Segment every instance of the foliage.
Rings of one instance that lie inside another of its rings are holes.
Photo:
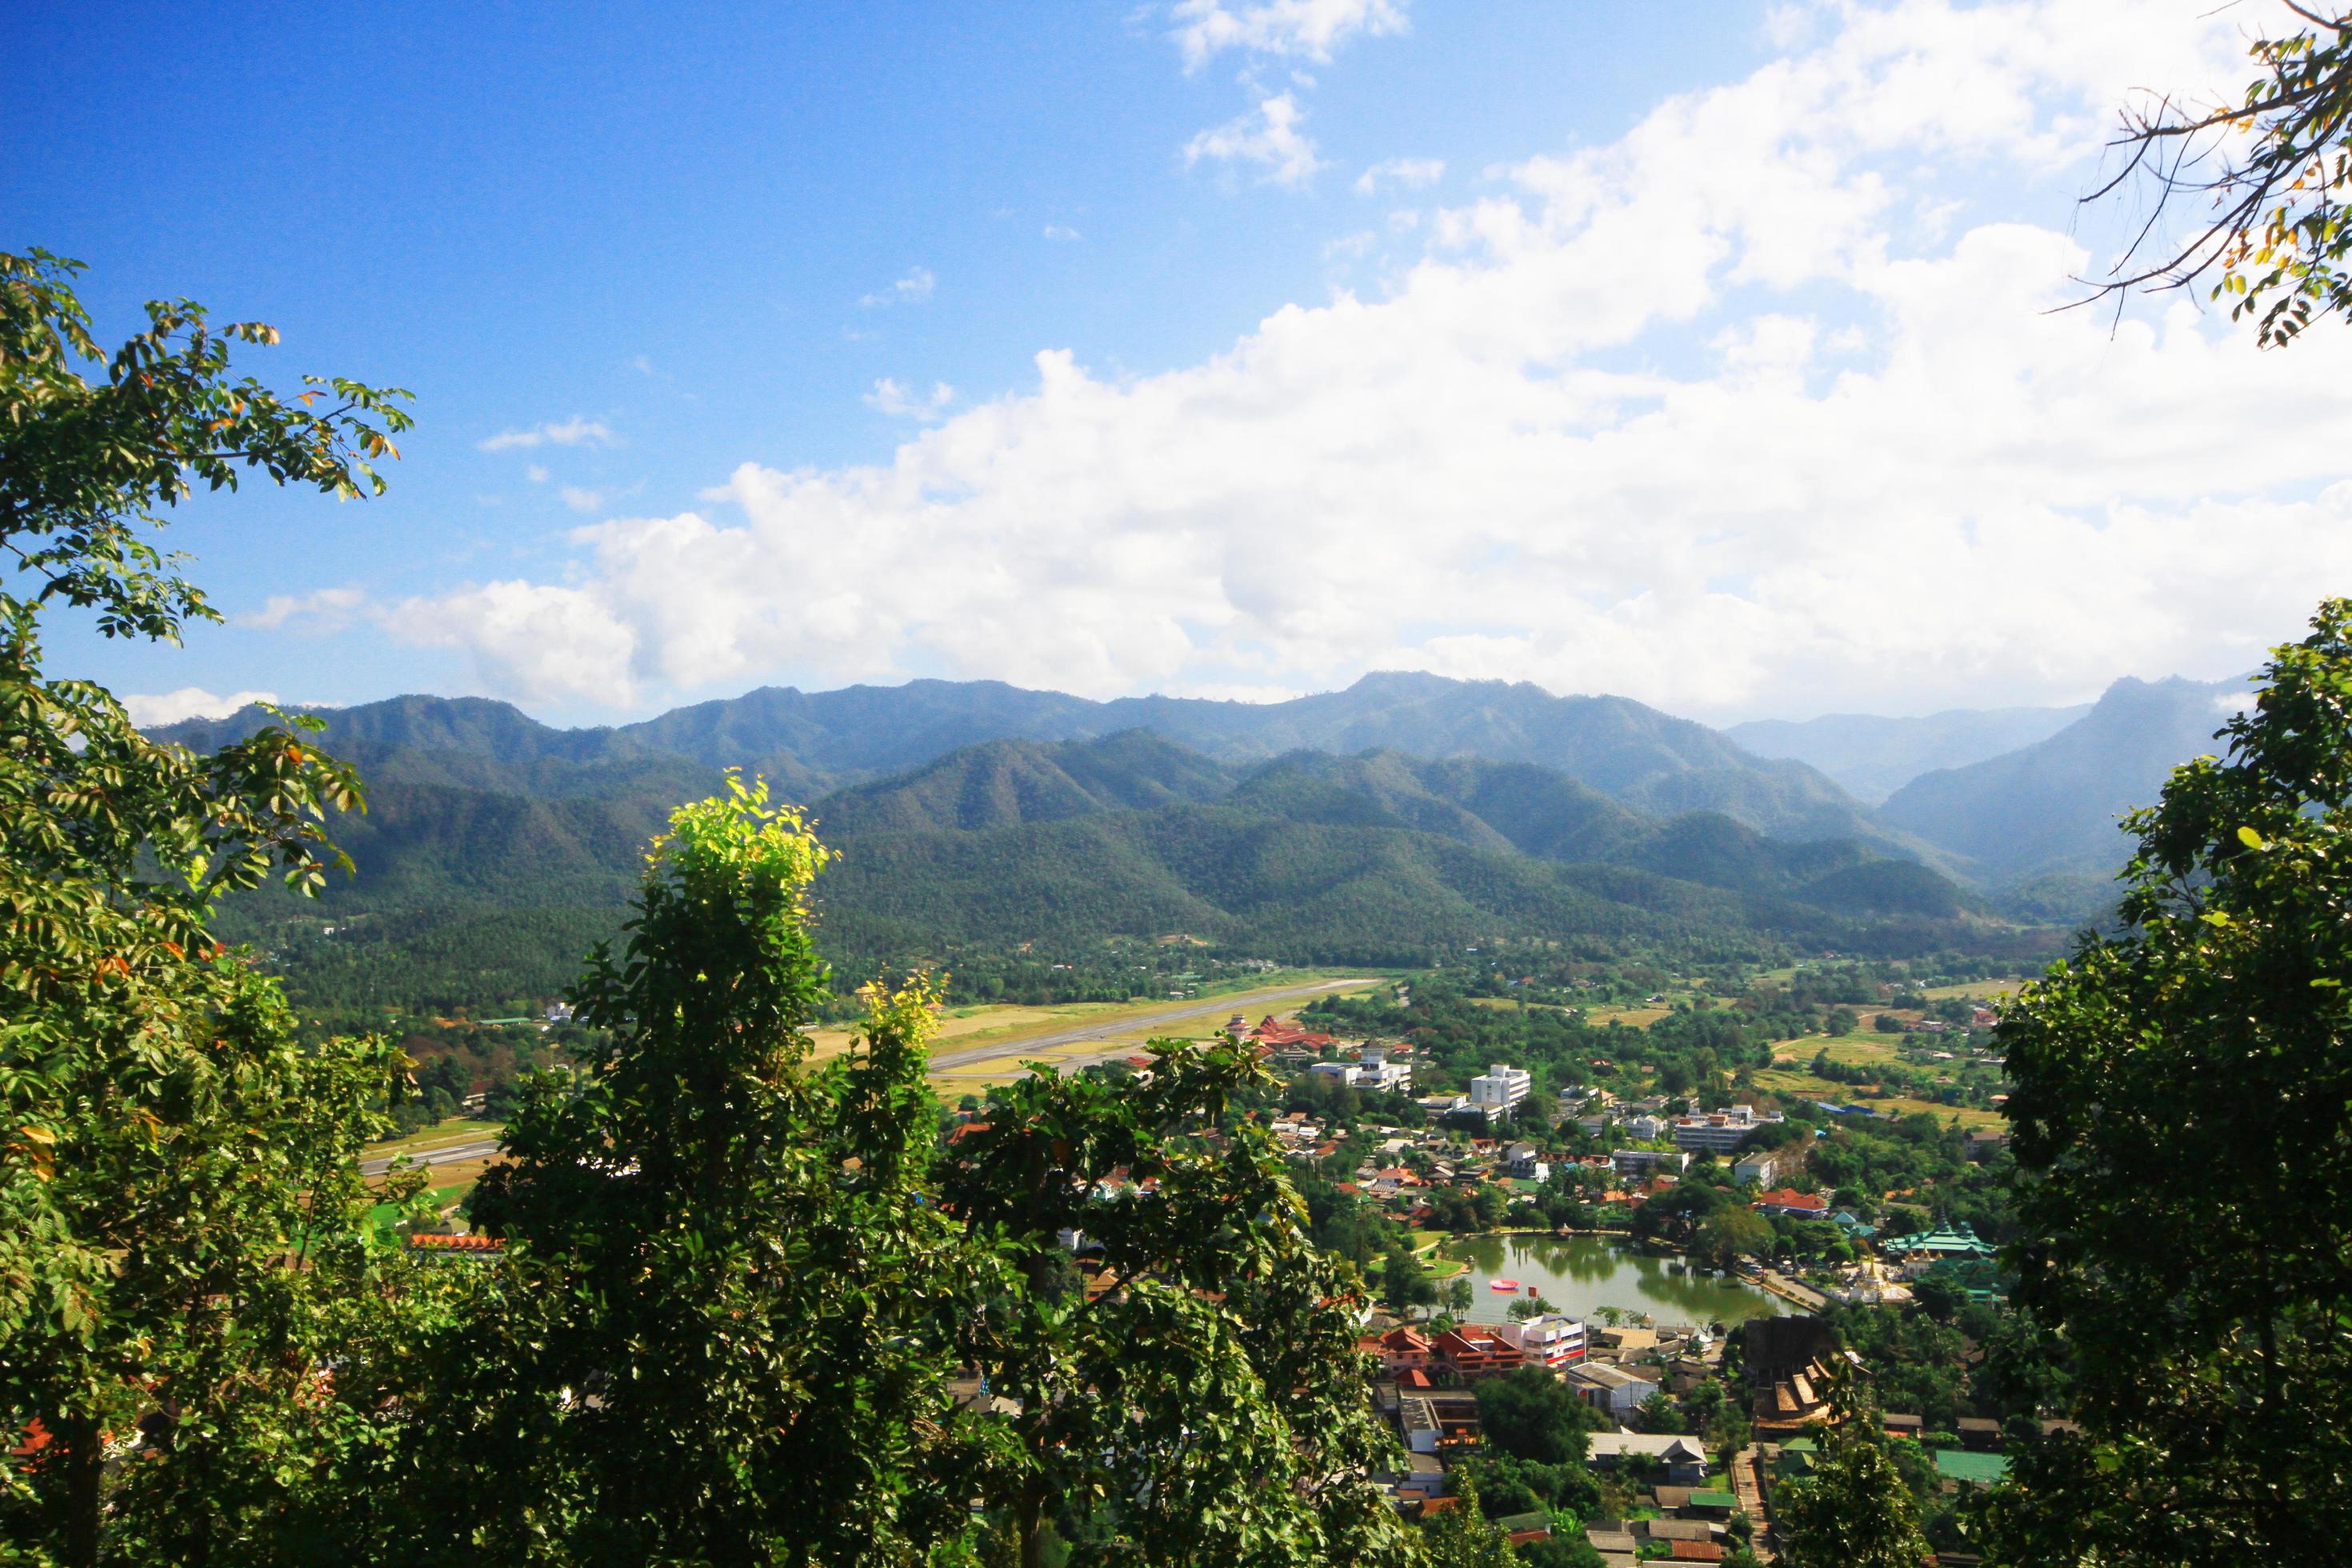
[[[2127,869],[2121,931],[2089,939],[2008,1009],[2000,1032],[2012,1076],[2019,1213],[2025,1232],[2017,1296],[2071,1351],[2074,1411],[2089,1439],[2036,1446],[2000,1511],[2000,1539],[2015,1560],[2192,1563],[2326,1554],[2352,1525],[2352,1221],[2342,1194],[2352,1188],[2352,882],[2344,854],[2352,805],[2352,603],[2323,604],[2305,641],[2276,649],[2252,708],[2226,726],[2226,752],[2177,768],[2158,805],[2128,819],[2140,848]]]
[[[1545,1465],[1580,1465],[1584,1459],[1594,1418],[1589,1409],[1559,1378],[1541,1366],[1521,1366],[1501,1375],[1481,1379],[1475,1386],[1481,1429],[1486,1441],[1504,1455]]]
[[[314,1471],[346,1434],[351,1407],[312,1375],[329,1346],[365,1342],[384,1323],[383,1287],[399,1268],[366,1221],[373,1204],[352,1156],[376,1129],[399,1059],[380,1039],[299,1045],[278,992],[213,936],[215,900],[277,872],[296,889],[316,889],[334,858],[320,826],[324,809],[358,802],[352,773],[275,721],[213,757],[146,740],[101,687],[47,675],[39,629],[53,606],[90,610],[104,635],[168,641],[212,610],[149,536],[194,483],[234,488],[243,471],[346,497],[381,489],[365,458],[384,455],[407,420],[392,394],[339,381],[289,399],[229,372],[231,344],[277,341],[259,322],[213,329],[194,303],[149,304],[148,323],[87,381],[79,367],[100,357],[71,284],[79,265],[38,252],[0,256],[0,540],[15,573],[0,601],[0,1531],[30,1562],[94,1563],[103,1556],[262,1561],[278,1553]]]
[[[1481,1506],[1475,1479],[1465,1474],[1454,1488],[1452,1498],[1438,1500],[1447,1505],[1424,1520],[1422,1527],[1423,1560],[1431,1568],[1513,1568],[1515,1558],[1505,1533],[1490,1522]]]
[[[583,1023],[609,1032],[580,1072],[535,1079],[504,1134],[509,1161],[487,1174],[475,1217],[508,1240],[509,1255],[412,1388],[385,1389],[419,1414],[398,1456],[373,1489],[378,1553],[646,1563],[904,1562],[958,1549],[971,1528],[955,1483],[976,1442],[947,1388],[958,1326],[1002,1272],[940,1210],[928,1189],[936,1123],[922,1077],[929,998],[920,988],[870,994],[866,1024],[851,1052],[813,1069],[801,1027],[826,987],[806,929],[805,888],[827,858],[796,814],[769,805],[764,784],[731,780],[729,795],[680,808],[652,855],[622,957],[598,952],[574,996]]]
[[[2231,319],[2252,319],[2263,346],[2288,345],[2315,318],[2352,308],[2352,221],[2344,202],[2352,186],[2352,11],[2328,16],[2294,4],[2289,8],[2307,26],[2251,42],[2250,55],[2262,69],[2239,103],[2199,110],[2164,100],[2126,110],[2120,144],[2132,150],[2125,168],[2086,200],[2098,200],[2139,176],[2153,182],[2157,208],[2100,293],[2119,295],[2139,288],[2181,288],[2219,268],[2210,297],[2230,300]],[[2137,265],[2167,205],[2183,195],[2211,208],[2214,215],[2187,242],[2150,265]]]
[[[1930,1552],[1920,1529],[1917,1506],[1883,1437],[1850,1417],[1842,1426],[1823,1429],[1819,1459],[1811,1476],[1785,1482],[1775,1494],[1773,1517],[1787,1544],[1780,1560],[1794,1568],[1916,1568]]]
[[[1405,1562],[1410,1543],[1363,1473],[1391,1452],[1392,1440],[1371,1411],[1356,1336],[1361,1294],[1349,1268],[1317,1252],[1286,1162],[1258,1122],[1226,1115],[1235,1093],[1265,1081],[1253,1051],[1156,1041],[1150,1076],[1119,1087],[1034,1064],[1031,1077],[995,1091],[981,1122],[952,1144],[941,1196],[975,1239],[1013,1258],[1016,1274],[966,1331],[963,1349],[995,1394],[1018,1402],[1007,1444],[985,1477],[996,1522],[1024,1564],[1041,1561],[1049,1525],[1071,1544],[1070,1563]],[[1096,1278],[1075,1296],[1035,1288],[1040,1268],[1071,1234],[1082,1237]]]

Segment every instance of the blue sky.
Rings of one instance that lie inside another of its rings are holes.
[[[1705,718],[2078,699],[2118,674],[2228,674],[2284,637],[2336,573],[2351,494],[2299,438],[2341,416],[2347,366],[2334,342],[2261,360],[2211,323],[2147,312],[2138,339],[2043,316],[2087,231],[2073,212],[2112,105],[2131,86],[2231,78],[2234,42],[2192,4],[1706,6],[1397,0],[1180,0],[1177,5],[337,9],[332,26],[289,27],[282,13],[88,5],[19,16],[5,39],[0,244],[81,257],[102,326],[163,293],[281,328],[266,376],[324,370],[414,388],[418,422],[385,500],[359,507],[257,493],[190,506],[172,533],[232,622],[172,651],[110,646],[60,626],[58,658],[168,711],[252,691],[332,703],[418,689],[497,694],[562,721],[605,721],[763,683],[990,676],[1068,689],[1281,695],[1401,665],[1627,693]],[[2316,400],[2273,445],[2248,446],[2227,403]],[[2261,541],[2270,564],[2215,563],[2228,539]]]

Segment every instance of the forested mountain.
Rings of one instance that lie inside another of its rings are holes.
[[[1529,763],[1297,752],[1241,770],[1139,729],[1077,742],[988,741],[820,797],[809,809],[841,858],[818,891],[826,946],[847,973],[970,953],[1184,933],[1248,955],[1324,962],[1421,962],[1487,935],[1540,935],[1612,949],[1627,942],[1751,952],[1772,941],[1858,951],[1906,951],[1985,931],[1979,912],[1948,879],[1853,839],[1774,840],[1719,812],[1647,816],[1559,772]],[[275,951],[303,994],[417,998],[404,1005],[444,1006],[551,994],[569,980],[583,948],[614,930],[644,848],[675,803],[716,786],[715,765],[624,749],[598,753],[520,728],[495,704],[423,710],[383,704],[342,741],[373,773],[371,811],[340,825],[359,877],[331,884],[318,906],[265,893],[240,901],[236,929]],[[408,747],[383,738],[404,731],[430,744]],[[505,742],[507,755],[467,749]]]
[[[2192,757],[2217,750],[2214,734],[2250,693],[2243,681],[2199,682],[2178,679],[2149,682],[2127,679],[2116,682],[2085,716],[2036,744],[1976,763],[1925,774],[1894,794],[1880,810],[1885,821],[1961,857],[1986,880],[1998,883],[2053,873],[2107,873],[2121,865],[2129,847],[2116,823],[2126,811],[2153,804],[2170,768]]]
[[[866,963],[961,942],[1175,931],[1325,959],[1395,949],[1416,929],[1434,945],[1474,927],[1601,935],[1664,930],[1763,932],[1857,948],[1913,938],[1863,930],[1873,921],[1966,923],[1983,917],[1944,871],[1957,865],[2031,921],[2096,918],[2121,845],[2114,817],[2152,799],[2168,766],[2206,747],[2232,685],[2122,682],[2076,722],[2020,751],[1915,779],[1874,814],[1802,763],[1753,759],[1719,734],[1618,699],[1552,697],[1533,687],[1385,674],[1337,692],[1270,705],[1150,698],[1104,703],[989,683],[925,682],[812,694],[772,689],[609,730],[557,731],[497,701],[410,697],[327,713],[329,743],[365,771],[373,807],[339,828],[361,875],[311,907],[266,894],[243,901],[232,922],[307,973],[336,972],[439,997],[548,995],[572,973],[580,948],[614,929],[644,847],[676,803],[710,792],[728,764],[757,771],[812,807],[826,837],[851,849],[827,893],[829,944]],[[2053,717],[2030,710],[1890,722],[1904,745],[1981,745]],[[203,750],[251,731],[260,714],[166,731]]]
[[[1759,757],[1797,760],[1814,767],[1862,800],[1880,803],[1913,779],[1929,772],[1964,766],[2038,742],[2092,711],[2089,703],[2068,707],[1952,710],[1916,718],[1833,713],[1804,721],[1759,721],[1728,726],[1721,733]]]
[[[369,763],[402,751],[485,758],[536,793],[593,791],[616,770],[651,765],[660,759],[758,771],[803,798],[928,763],[955,749],[989,740],[1069,741],[1145,729],[1229,765],[1248,765],[1301,749],[1343,753],[1382,748],[1424,758],[1468,757],[1550,767],[1622,804],[1654,816],[1715,809],[1776,837],[1887,837],[1864,809],[1822,775],[1801,763],[1759,759],[1704,726],[1615,697],[1556,697],[1529,683],[1462,681],[1422,674],[1371,674],[1342,690],[1267,704],[1151,697],[1101,702],[992,682],[920,681],[814,693],[772,688],[677,710],[645,722],[606,729],[556,731],[500,702],[412,697],[325,712],[329,745]],[[175,725],[168,735],[207,750],[255,729],[263,717],[251,710],[226,721]]]
[[[814,810],[820,830],[829,837],[879,831],[996,828],[1095,814],[1214,800],[1233,791],[1234,773],[1206,757],[1139,729],[1087,742],[993,741],[957,750],[904,774],[846,788],[824,798]]]

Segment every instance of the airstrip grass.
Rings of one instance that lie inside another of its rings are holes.
[[[1153,998],[1124,1003],[1074,1003],[1038,1006],[989,1005],[953,1008],[943,1014],[931,1047],[935,1052],[989,1048],[987,1057],[933,1070],[932,1086],[951,1098],[1020,1076],[1024,1059],[1071,1062],[1096,1059],[1121,1046],[1138,1046],[1155,1037],[1199,1038],[1216,1032],[1234,1013],[1292,1012],[1314,998],[1296,997],[1264,1003],[1269,994],[1324,983],[1343,983],[1323,994],[1342,995],[1370,990],[1387,983],[1382,975],[1333,971],[1286,971],[1259,975],[1248,981],[1202,987],[1201,995],[1186,999]],[[845,1050],[856,1031],[845,1026],[813,1031],[814,1056],[820,1059]],[[1030,1042],[1080,1027],[1087,1032],[1083,1041],[1048,1046]]]

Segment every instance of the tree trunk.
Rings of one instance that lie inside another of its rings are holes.
[[[59,1561],[68,1568],[95,1568],[100,1560],[103,1438],[96,1419],[67,1415],[58,1417],[55,1437],[64,1483],[63,1551]]]
[[[1024,1490],[1017,1513],[1021,1568],[1043,1568],[1044,1536],[1045,1489],[1041,1483],[1033,1483]]]

